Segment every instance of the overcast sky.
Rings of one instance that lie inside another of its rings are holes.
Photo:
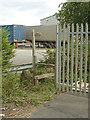
[[[0,0],[0,25],[16,24],[25,25],[31,25],[29,26],[36,25],[40,25],[40,19],[42,19],[46,17],[50,16],[54,14],[58,11],[58,6],[61,2],[65,2],[67,0]]]

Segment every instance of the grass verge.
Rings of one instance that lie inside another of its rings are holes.
[[[2,85],[2,102],[3,104],[10,103],[14,102],[16,106],[20,105],[24,105],[28,103],[32,105],[35,105],[36,106],[46,101],[48,101],[52,100],[52,97],[56,92],[57,91],[54,84],[54,80],[53,79],[49,79],[49,78],[44,80],[44,82],[40,83],[36,86],[35,86],[31,84],[30,84],[27,86],[21,85],[20,78],[21,74],[19,73],[20,74],[16,73],[8,73],[7,76],[3,76]]]

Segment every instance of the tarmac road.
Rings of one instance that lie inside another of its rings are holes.
[[[32,63],[32,49],[31,48],[23,49],[22,49],[18,48],[20,49],[15,49],[16,53],[15,52],[15,57],[10,60],[11,61],[12,61],[14,65],[18,65],[25,64]],[[40,60],[40,59],[44,60],[44,58],[43,54],[45,54],[46,50],[47,49],[36,49],[36,58],[37,56],[36,61],[37,62],[41,61]]]
[[[86,97],[77,96],[69,94],[64,93],[60,93],[62,94],[55,96],[54,100],[49,102],[45,103],[43,107],[39,109],[35,112],[34,111],[31,115],[31,118],[88,118],[88,98]]]

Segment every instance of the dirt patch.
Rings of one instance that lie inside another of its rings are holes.
[[[58,90],[56,93],[52,95],[52,100],[48,101],[43,101],[42,104],[38,104],[38,106],[33,105],[28,103],[22,105],[16,106],[14,102],[10,103],[6,103],[4,109],[5,107],[5,111],[1,112],[6,115],[5,116],[4,118],[30,118],[32,113],[35,112],[42,107],[44,107],[42,106],[46,103],[50,103],[49,102],[54,100],[55,96],[60,95],[60,93]]]
[[[32,105],[27,103],[28,104],[16,106],[14,103],[9,103],[5,105],[5,111],[1,112],[6,115],[5,116],[4,118],[30,118],[31,117],[31,113],[37,111],[38,107],[39,108],[43,106],[41,104],[37,106]]]

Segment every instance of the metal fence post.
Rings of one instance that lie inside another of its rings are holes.
[[[67,54],[67,93],[69,90],[68,91],[69,88],[69,50],[70,44],[69,46],[70,39],[69,41],[70,37],[70,25],[68,23],[68,39],[67,43],[68,41]]]
[[[81,24],[81,35],[80,48],[80,87],[79,85],[80,89],[80,96],[81,94],[81,88],[82,76],[82,58],[83,46],[83,24]]]
[[[59,63],[58,68],[59,66],[59,71],[58,69],[59,75],[58,73],[59,79],[58,78],[59,86],[59,90],[61,90],[61,84],[60,86],[61,80],[61,25],[60,23],[59,30],[59,49],[58,47],[59,51],[59,60],[58,58]]]
[[[78,33],[79,27],[77,22],[76,26],[76,30],[77,28],[76,33],[77,31],[76,36],[76,54],[75,58],[76,56],[75,61],[75,94],[77,94],[77,81],[78,75],[77,77],[77,72],[78,68],[77,70],[78,66]]]
[[[86,35],[85,48],[85,68],[84,81],[84,94],[86,97],[86,87],[87,75],[87,62],[88,50],[88,24],[86,22]],[[89,82],[89,84],[90,84],[90,83]]]
[[[63,43],[63,92],[65,89],[64,83],[65,81],[65,24],[64,22],[63,30],[64,34]]]
[[[59,25],[57,23],[57,30],[56,28],[57,33],[56,40],[56,88],[58,88],[58,42],[59,40],[58,35],[59,29]]]
[[[74,31],[74,24],[72,24],[72,33],[71,46],[71,93],[73,93],[73,89],[72,91],[73,85],[73,55],[74,57],[73,48],[74,50],[73,46],[74,48],[73,43]]]

